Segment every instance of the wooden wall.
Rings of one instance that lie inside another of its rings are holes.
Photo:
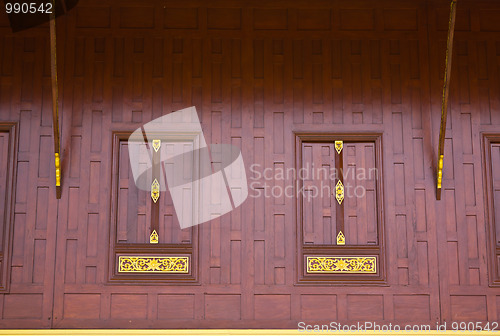
[[[487,215],[482,133],[500,133],[500,7],[496,1],[459,1],[445,154],[443,200],[435,200],[435,167],[449,7],[448,1],[311,1],[261,2],[220,0],[205,2],[81,0],[76,8],[57,20],[62,142],[62,199],[55,199],[48,25],[12,34],[5,15],[0,13],[0,123],[18,122],[15,147],[14,195],[10,220],[3,224],[11,227],[7,292],[0,293],[0,327],[61,328],[81,327],[150,328],[297,328],[297,322],[358,322],[434,324],[445,321],[496,321],[500,319],[500,288],[488,286],[492,242]],[[132,131],[162,114],[196,105],[208,143],[231,143],[241,147],[246,164],[259,163],[267,167],[294,167],[294,132],[382,133],[384,178],[384,238],[387,286],[297,286],[295,203],[293,199],[251,198],[230,214],[199,226],[199,285],[109,285],[109,242],[111,207],[112,132]]]

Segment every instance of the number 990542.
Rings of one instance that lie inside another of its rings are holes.
[[[12,13],[17,14],[21,13],[24,14],[32,14],[39,13],[52,14],[52,3],[40,3],[42,4],[36,3],[19,3],[17,2],[13,3],[5,2],[5,8],[7,15]]]

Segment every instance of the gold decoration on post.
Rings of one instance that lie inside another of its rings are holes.
[[[150,236],[150,244],[156,244],[160,241],[158,239],[158,235],[156,231],[157,230],[153,230],[153,231]]]
[[[341,232],[343,231],[339,231],[339,232],[336,239],[337,243],[337,245],[345,245],[345,237],[343,233]]]
[[[189,257],[155,256],[119,256],[119,262],[118,272],[123,273],[189,273]]]
[[[158,151],[161,146],[161,140],[157,139],[152,141],[152,146],[156,153],[157,151],[158,153]]]
[[[155,204],[159,198],[160,194],[160,186],[157,179],[155,179],[152,184],[151,189],[151,197],[154,202]]]
[[[438,165],[438,169],[437,184],[437,188],[440,189],[442,188],[442,183],[443,167],[444,155],[440,155]]]
[[[60,162],[60,158],[59,153],[55,153],[55,164],[56,182],[56,187],[60,187],[61,183],[61,173]]]
[[[343,148],[343,141],[335,141],[335,148],[338,154],[340,154]]]
[[[336,185],[336,198],[339,204],[342,204],[342,202],[344,199],[344,187],[341,181],[339,180]]]
[[[372,256],[365,257],[357,256],[328,256],[324,257],[307,257],[306,273],[376,273],[376,257]]]

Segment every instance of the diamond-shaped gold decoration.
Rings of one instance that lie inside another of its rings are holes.
[[[344,199],[344,187],[341,181],[339,180],[336,185],[336,198],[339,204],[342,204],[342,202]]]
[[[343,231],[339,231],[339,232],[336,239],[337,241],[337,245],[345,245],[345,237],[343,233],[341,232]]]
[[[335,141],[335,148],[338,154],[340,154],[343,148],[343,141]]]
[[[160,189],[159,191],[160,186],[157,180],[158,179],[155,179],[152,184],[151,189],[151,197],[155,204],[159,198],[160,194]]]
[[[161,146],[161,140],[157,139],[152,141],[152,146],[156,153],[157,151],[158,153],[158,151]]]
[[[158,235],[156,231],[157,230],[153,230],[153,231],[150,236],[150,243],[153,244],[157,244],[158,242]]]

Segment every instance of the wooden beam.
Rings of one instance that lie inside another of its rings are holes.
[[[56,198],[61,199],[61,175],[60,152],[59,118],[58,107],[58,93],[57,70],[57,62],[56,55],[57,51],[56,44],[56,33],[55,10],[55,0],[52,0],[53,11],[50,15],[50,42],[51,64],[52,101],[53,121],[55,164],[56,188]]]
[[[218,336],[222,335],[229,336],[294,336],[311,335],[303,330],[296,328],[294,329],[31,329],[12,329],[0,330],[0,335],[5,335],[38,336],[42,335],[73,336],[106,336],[111,334],[118,336],[142,336],[146,335],[157,336],[188,336],[192,335],[207,336]],[[379,336],[385,334],[389,334],[395,336],[405,336],[409,335],[420,336],[438,335],[449,336],[459,336],[482,335],[482,333],[476,332],[456,330],[437,331],[433,332],[425,331],[415,331],[391,330],[391,332],[382,332],[378,330],[363,330],[362,335],[369,336]],[[325,335],[347,336],[354,335],[361,335],[361,332],[346,331],[340,330],[326,332]],[[492,332],[484,335],[498,335],[498,332]]]
[[[449,89],[451,74],[452,56],[454,33],[456,17],[456,6],[457,0],[452,0],[450,4],[450,12],[446,54],[445,65],[445,70],[443,88],[442,98],[441,117],[440,130],[438,152],[437,186],[436,195],[437,200],[441,200],[442,180],[443,172],[444,150],[445,139],[447,119],[448,105]]]

